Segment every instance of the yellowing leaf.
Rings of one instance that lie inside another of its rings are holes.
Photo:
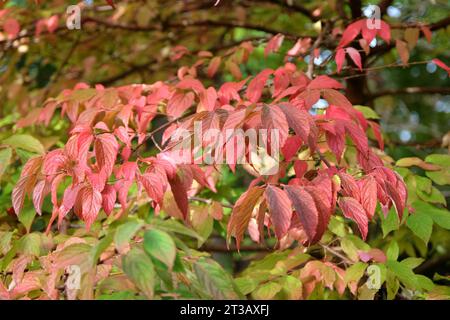
[[[4,140],[3,143],[9,145],[14,148],[19,148],[27,151],[34,152],[40,154],[42,154],[46,151],[40,141],[33,137],[29,135],[25,134],[16,134]]]

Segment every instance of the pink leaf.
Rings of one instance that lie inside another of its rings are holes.
[[[338,48],[336,52],[335,59],[337,66],[337,71],[339,74],[341,70],[345,59],[345,50],[341,48]]]
[[[95,157],[96,155],[96,160],[100,170],[104,172],[107,178],[111,175],[117,155],[119,146],[116,139],[114,135],[109,133],[105,133],[96,136],[94,147]]]
[[[272,223],[275,229],[275,233],[278,239],[281,239],[287,232],[289,228],[292,214],[291,202],[288,197],[285,191],[274,186],[269,185],[266,189],[265,193],[265,197],[267,201],[268,207],[271,217]]]
[[[261,115],[262,123],[262,127],[268,130],[268,137],[270,137],[273,130],[273,134],[278,133],[278,135],[280,146],[283,146],[287,138],[289,129],[288,123],[285,115],[281,109],[276,105],[272,105],[270,106],[264,105],[262,109],[262,117]]]
[[[377,201],[377,185],[375,180],[372,176],[368,176],[360,180],[360,197],[362,206],[365,210],[368,218],[370,220],[374,217]]]
[[[12,18],[9,18],[4,22],[3,27],[4,31],[7,33],[9,38],[12,39],[16,38],[18,35],[20,31],[20,27],[19,23],[16,19]]]
[[[354,40],[360,32],[365,21],[366,20],[362,19],[352,23],[349,25],[347,27],[344,31],[341,39],[339,43],[338,47],[344,47]]]
[[[362,68],[361,57],[358,51],[355,49],[351,47],[349,47],[345,49],[346,51],[349,55],[352,60],[359,69],[361,72],[362,70]]]
[[[335,80],[329,77],[324,75],[320,75],[311,81],[307,87],[309,89],[339,89],[343,88],[342,84]]]
[[[436,58],[431,61],[436,64],[438,66],[443,69],[450,75],[450,67],[447,66],[444,62],[439,59]]]
[[[114,208],[117,196],[117,193],[113,185],[106,185],[102,192],[102,206],[106,214],[109,216]]]
[[[368,231],[368,218],[365,211],[361,205],[356,199],[348,197],[343,197],[338,200],[339,207],[341,208],[345,217],[350,219],[354,221],[357,225],[364,240],[366,239]]]
[[[261,96],[267,80],[269,79],[269,77],[273,72],[273,70],[269,69],[265,69],[252,79],[249,84],[246,92],[246,96],[249,101],[253,103],[254,103],[258,102]]]
[[[314,200],[310,194],[305,190],[301,187],[297,186],[286,186],[285,190],[286,190],[289,197],[295,209],[299,219],[310,242],[314,239],[317,232],[317,228],[319,220],[319,214],[316,207]]]
[[[97,190],[89,187],[85,187],[80,191],[81,195],[82,203],[82,217],[86,224],[86,227],[89,231],[90,227],[97,217],[102,205],[102,197],[101,193]]]

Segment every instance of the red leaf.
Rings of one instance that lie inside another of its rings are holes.
[[[272,95],[274,97],[276,97],[284,91],[289,86],[290,80],[288,72],[287,72],[285,67],[280,67],[276,71],[275,70],[273,84],[274,82],[274,91]]]
[[[367,26],[368,20],[365,21],[367,22],[363,25],[362,32],[362,36],[364,40],[365,40],[367,44],[370,44],[371,42],[375,37],[377,33],[378,32],[376,28],[368,28]],[[373,24],[373,21],[372,22]]]
[[[450,76],[450,67],[447,66],[444,62],[439,59],[436,58],[431,61],[436,64],[438,66],[446,71]]]
[[[365,211],[361,205],[356,199],[348,197],[343,197],[338,200],[339,207],[341,208],[345,217],[354,221],[357,225],[364,240],[366,239],[368,231],[368,218]]]
[[[372,129],[372,130],[381,150],[384,150],[384,142],[383,137],[381,133],[380,126],[378,123],[372,121],[368,121],[368,123]]]
[[[212,58],[210,62],[207,70],[207,74],[209,78],[213,78],[216,73],[221,63],[221,57],[219,56],[215,56],[217,57]]]
[[[199,96],[200,102],[197,108],[197,112],[204,111],[211,111],[215,109],[215,107],[217,99],[217,94],[216,90],[212,87],[209,87],[208,89],[201,92]]]
[[[85,187],[80,191],[80,195],[82,200],[82,217],[86,224],[86,227],[89,231],[90,227],[97,217],[102,205],[102,197],[101,193],[97,190],[89,187]]]
[[[308,168],[306,161],[298,160],[297,159],[294,163],[294,168],[295,174],[297,178],[302,178],[306,172]]]
[[[66,215],[74,206],[80,189],[80,185],[73,185],[74,184],[71,185],[65,189],[62,201],[62,203],[59,209],[58,220],[58,224],[62,224],[61,223],[63,219]]]
[[[280,239],[286,234],[289,228],[292,215],[291,203],[285,191],[274,186],[269,185],[266,189],[265,193],[265,197],[267,201],[269,211],[271,215],[271,220],[274,227],[277,238]]]
[[[14,188],[12,192],[12,201],[15,213],[18,215],[22,208],[26,193],[30,195],[36,183],[37,175],[39,172],[42,164],[43,158],[42,156],[38,156],[30,159],[25,165],[22,170],[21,176],[19,180]]]
[[[376,182],[374,178],[370,176],[366,176],[366,177],[359,181],[360,185],[360,200],[363,208],[365,209],[368,219],[370,220],[374,217],[377,201],[377,186]]]
[[[42,212],[41,210],[44,198],[50,191],[49,185],[48,184],[47,185],[45,180],[42,180],[38,182],[34,188],[33,193],[33,204],[37,213],[42,216]]]
[[[426,26],[421,25],[423,26],[420,27],[422,32],[429,43],[431,43],[432,37],[432,33],[430,29]]]
[[[399,190],[396,187],[393,183],[389,181],[385,181],[386,191],[387,194],[394,204],[396,210],[400,221],[402,221],[403,213],[405,208],[406,202],[402,197]]]
[[[248,190],[241,195],[234,205],[228,225],[227,230],[228,235],[228,239],[233,235],[236,239],[236,244],[237,248],[239,248],[245,231],[247,228],[252,215],[252,213],[260,198],[264,191],[264,189],[260,187],[253,187]]]
[[[267,44],[264,51],[264,56],[267,57],[269,53],[277,52],[279,48],[280,48],[282,44],[284,39],[284,35],[282,34],[277,34],[270,39]]]
[[[293,205],[305,232],[310,242],[312,242],[316,235],[319,221],[319,214],[316,207],[315,202],[311,195],[307,191],[301,187],[297,186],[286,186],[285,190],[286,190],[289,197]]]
[[[305,188],[314,200],[318,213],[318,219],[317,232],[315,236],[311,242],[315,242],[319,241],[322,237],[327,228],[331,215],[331,208],[329,199],[323,194],[326,192],[318,187],[312,186],[306,186]]]
[[[346,29],[344,31],[341,39],[338,45],[338,47],[344,47],[355,39],[360,32],[365,21],[366,20],[362,19],[348,25]]]
[[[329,77],[324,75],[319,75],[321,76],[318,76],[310,82],[307,88],[311,90],[314,89],[339,89],[343,88],[342,84],[335,80]]]
[[[253,103],[254,103],[258,102],[262,94],[262,92],[265,86],[266,81],[270,78],[269,77],[273,72],[273,70],[269,69],[265,69],[252,79],[249,84],[246,92],[246,96],[249,101]]]
[[[180,116],[188,109],[189,109],[194,101],[195,96],[193,92],[189,92],[185,94],[181,92],[176,92],[170,99],[167,105],[166,110],[168,115],[172,117],[178,118]]]
[[[345,49],[346,51],[349,55],[352,60],[359,69],[361,72],[362,70],[362,65],[360,53],[355,49],[351,47],[349,47]]]
[[[145,173],[144,175],[140,176],[140,181],[144,187],[149,197],[153,200],[158,203],[161,203],[162,201],[165,189],[165,185],[166,183],[158,174],[154,173]]]
[[[169,179],[169,181],[173,195],[178,207],[183,215],[185,219],[188,215],[188,200],[187,191],[183,183],[178,174],[176,174],[173,178]]]
[[[13,18],[8,18],[5,22],[4,21],[3,28],[6,33],[10,39],[15,39],[13,38],[17,37],[20,31],[20,26],[17,20]]]
[[[409,52],[407,43],[401,40],[397,39],[396,40],[396,47],[401,60],[404,66],[408,64],[409,56]]]
[[[347,107],[352,108],[352,105],[348,99],[342,94],[339,91],[331,89],[324,89],[326,90],[322,90],[322,94],[325,100],[331,105],[333,105],[343,107]]]
[[[338,48],[336,52],[335,59],[337,66],[337,71],[339,74],[341,70],[345,59],[345,50],[341,48]]]
[[[282,103],[278,105],[284,113],[286,117],[288,124],[303,141],[308,141],[311,130],[311,126],[315,126],[314,120],[309,113],[294,106],[290,104],[286,103]]]
[[[113,185],[106,185],[102,192],[102,206],[106,214],[109,216],[114,208],[117,196],[117,193]]]
[[[365,155],[367,154],[369,150],[368,141],[364,131],[358,126],[352,122],[347,122],[345,125],[346,130],[356,147],[359,152]]]
[[[299,136],[295,135],[287,138],[285,144],[281,147],[281,152],[284,157],[286,161],[290,161],[292,159],[299,149],[303,142],[301,138]]]
[[[58,15],[54,15],[52,16],[46,20],[46,25],[49,32],[50,33],[54,33],[58,27],[59,19]]]
[[[342,172],[338,174],[338,175],[341,181],[342,193],[344,196],[348,197],[352,197],[359,200],[361,196],[360,189],[354,177],[344,172]]]
[[[269,106],[265,104],[262,109],[261,122],[262,120],[262,127],[268,130],[268,137],[272,136],[271,135],[271,131],[278,132],[274,130],[278,130],[279,145],[283,146],[287,138],[289,132],[289,128],[287,120],[285,115],[281,109],[277,105],[273,105]]]
[[[385,41],[388,43],[390,42],[391,34],[390,29],[390,25],[384,21],[382,20],[380,20],[381,27],[378,31],[378,35]]]
[[[100,170],[108,177],[111,175],[117,155],[119,146],[116,139],[114,135],[109,133],[106,133],[98,135],[97,134],[94,145],[94,149],[96,160]]]

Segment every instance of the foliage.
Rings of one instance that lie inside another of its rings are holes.
[[[444,77],[450,72],[439,51],[440,39],[450,19],[426,21],[440,15],[434,12],[418,23],[397,22],[385,16],[391,1],[381,1],[383,18],[379,29],[368,27],[373,21],[363,16],[360,1],[345,1],[345,7],[331,1],[291,2],[265,1],[246,8],[246,1],[237,1],[236,20],[224,18],[209,1],[160,3],[156,1],[121,1],[108,10],[111,1],[93,6],[82,3],[82,30],[65,29],[65,6],[58,1],[38,4],[9,0],[0,11],[2,57],[1,92],[6,101],[0,113],[0,299],[449,299],[448,259],[450,247],[450,214],[446,208],[450,179],[450,155],[434,144],[416,153],[383,132],[385,117],[373,100],[398,93],[394,91],[368,92],[366,87],[375,71],[432,63]],[[228,132],[241,130],[263,130],[281,149],[279,162],[273,144],[258,148],[264,156],[252,162],[255,153],[249,140]],[[214,132],[199,143],[175,134],[181,129],[194,136],[200,122],[202,132]],[[217,148],[232,143],[237,153],[225,152],[226,164],[207,162],[220,155]],[[424,45],[437,52],[423,61],[411,61]],[[406,94],[439,93],[439,88],[405,88]],[[179,163],[179,145],[187,146],[189,162]],[[50,46],[69,48],[66,56],[58,52],[47,54]],[[436,129],[443,136],[449,125],[446,121]],[[102,29],[95,43],[88,37]],[[220,3],[217,7],[226,11],[230,4]],[[448,133],[443,139],[442,147],[448,146]],[[114,35],[118,42],[111,45],[109,35]],[[145,32],[154,36],[147,43]],[[442,79],[444,94],[448,80]],[[134,73],[143,72],[137,82]],[[98,42],[103,50],[96,52]],[[36,21],[33,10],[40,14]]]

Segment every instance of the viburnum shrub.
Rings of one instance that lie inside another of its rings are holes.
[[[30,221],[26,233],[2,259],[2,270],[12,269],[12,277],[0,282],[0,296],[4,298],[61,298],[58,283],[65,282],[67,298],[191,297],[198,298],[232,298],[287,299],[341,297],[373,298],[377,293],[392,298],[415,291],[426,298],[436,287],[431,280],[412,271],[420,262],[417,257],[398,261],[399,245],[385,236],[406,224],[415,235],[427,244],[434,223],[444,230],[449,228],[448,212],[438,206],[446,201],[432,199],[438,192],[431,180],[441,185],[448,183],[448,156],[435,155],[425,161],[418,158],[405,158],[395,164],[384,152],[384,140],[375,112],[369,108],[351,103],[339,75],[346,70],[365,72],[365,61],[378,46],[396,46],[403,65],[409,64],[408,39],[392,38],[390,24],[361,17],[341,30],[324,23],[318,36],[296,39],[289,35],[275,34],[262,45],[265,56],[284,54],[283,64],[244,77],[240,65],[245,65],[255,48],[251,41],[244,41],[220,56],[206,51],[193,52],[181,45],[171,48],[170,57],[173,64],[188,56],[198,56],[193,64],[179,67],[176,77],[149,84],[131,84],[118,87],[80,83],[45,101],[31,116],[21,120],[20,126],[51,126],[55,118],[69,122],[66,142],[49,149],[34,148],[34,155],[27,160],[12,191],[13,212],[20,217],[28,196],[38,215],[45,215],[42,208],[46,201],[51,203],[45,233],[30,232]],[[276,251],[252,263],[234,278],[201,250],[215,227],[223,236],[226,232],[228,249],[239,249],[253,241]],[[222,180],[244,171],[245,190],[231,203],[214,195],[223,185]],[[238,136],[249,131],[266,134],[268,143],[253,146],[248,136]],[[30,149],[31,140],[13,136],[4,142],[7,146]],[[70,287],[64,277],[75,265],[78,269],[78,286]],[[12,20],[6,20],[3,29],[12,39],[19,34]],[[318,68],[316,61],[324,47],[333,52]],[[431,39],[431,30],[427,24],[419,24],[416,29]],[[430,178],[419,176],[406,167],[422,167]],[[53,33],[51,20],[37,23],[41,29]],[[220,72],[227,74],[227,81],[210,81]],[[203,134],[199,140],[193,139],[199,126]],[[179,158],[180,150],[189,154],[181,162]],[[435,64],[449,71],[443,62],[436,59]],[[331,45],[324,40],[329,34],[335,41]],[[429,195],[428,199],[416,192],[415,187]],[[381,44],[374,48],[369,46],[375,39]],[[283,52],[287,38],[293,43]],[[78,227],[68,234],[71,223]],[[441,184],[439,172],[447,177]]]

